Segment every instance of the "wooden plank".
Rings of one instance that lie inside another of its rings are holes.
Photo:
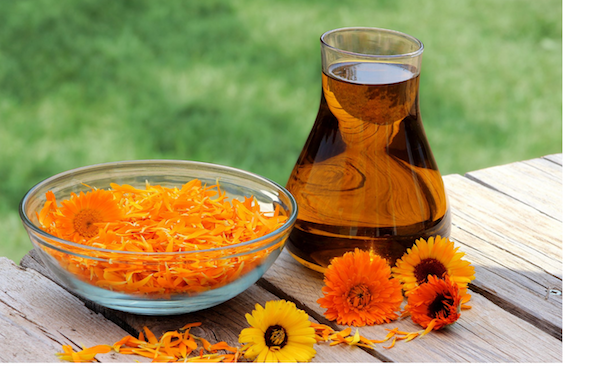
[[[563,168],[561,164],[556,162],[556,159],[548,158],[536,158],[538,159],[524,160],[523,163],[531,166],[538,169],[542,172],[547,176],[542,178],[549,178],[555,181],[560,183],[559,190],[562,190]],[[538,194],[545,194],[544,190],[548,190],[549,187],[543,183],[546,181],[542,181],[542,183],[539,185]],[[511,168],[511,164],[504,166],[507,168]],[[560,202],[555,202],[556,204]]]
[[[507,256],[503,250],[472,235],[460,229],[454,228],[451,238],[460,249],[466,253],[465,258],[474,265],[476,272],[476,278],[473,282],[471,288],[502,308],[525,320],[556,338],[562,340],[562,296],[554,294],[562,289],[562,282],[550,275],[539,270],[527,263],[519,262],[518,258]]]
[[[245,313],[251,313],[257,303],[264,305],[266,301],[279,300],[277,296],[255,285],[244,292],[232,299],[222,304],[206,310],[176,316],[146,316],[127,313],[105,308],[87,300],[83,301],[89,308],[102,314],[108,319],[118,324],[135,336],[146,326],[158,337],[167,331],[178,329],[188,323],[197,322],[202,322],[201,326],[192,328],[191,333],[204,338],[213,343],[224,341],[233,346],[238,346],[238,336],[242,329],[249,326],[245,318]],[[317,353],[312,362],[362,362],[369,363],[382,361],[364,351],[356,351],[346,346],[340,346],[330,347],[323,343],[315,346]],[[40,260],[36,252],[32,251],[20,261],[23,266],[37,270],[50,278],[54,277]],[[95,344],[107,344],[105,339]],[[317,322],[314,318],[310,318],[313,322]]]
[[[6,363],[41,362],[61,362],[54,354],[63,350],[61,345],[70,345],[78,351],[83,346],[90,347],[102,342],[114,343],[128,333],[102,316],[87,309],[82,302],[51,281],[34,270],[20,267],[6,258],[0,258],[0,330],[0,362]],[[96,356],[100,362],[134,362],[133,357],[119,355],[113,352]],[[147,362],[144,358],[140,362]]]
[[[447,329],[437,332],[433,332],[423,338],[414,340],[409,343],[398,343],[393,349],[384,349],[389,343],[377,345],[377,351],[381,358],[397,362],[562,362],[562,345],[560,341],[499,307],[476,293],[472,293],[472,309],[464,311],[458,322]],[[324,315],[325,310],[315,301],[322,296],[323,276],[300,265],[285,251],[268,271],[260,282],[263,287],[298,303],[303,303],[306,311],[312,311],[311,315],[319,315],[321,321],[328,322]],[[386,324],[359,328],[360,333],[367,338],[382,339],[388,333],[387,329],[397,328],[407,331],[417,331],[422,329],[407,318]],[[345,329],[330,322],[336,329]]]
[[[507,165],[493,167],[467,173],[466,177],[497,190],[536,209],[562,222],[562,166],[546,159],[539,158],[531,160],[512,163]]]
[[[500,192],[458,175],[451,175],[443,177],[452,210],[453,224],[489,243],[494,244],[515,256],[538,267],[542,270],[562,280],[562,222],[541,213],[537,210]]]
[[[557,154],[555,154],[544,156],[543,158],[551,161],[557,164],[562,166],[563,164],[563,154],[561,153]]]
[[[452,175],[444,178],[452,209],[452,238],[461,249],[466,253],[465,258],[474,264],[477,273],[473,288],[497,304],[547,332],[557,338],[562,339],[562,234],[560,222],[540,213],[536,210],[499,192],[460,176]]]

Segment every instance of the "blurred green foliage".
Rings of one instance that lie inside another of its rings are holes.
[[[327,30],[349,26],[370,26],[399,30],[415,36],[425,44],[420,91],[422,116],[430,143],[442,174],[457,173],[562,152],[562,28],[561,0],[444,0],[419,2],[400,0],[356,1],[245,1],[141,0],[131,1],[68,0],[1,1],[0,12],[0,174],[0,255],[18,261],[31,247],[18,216],[18,202],[32,185],[54,174],[83,165],[130,159],[169,158],[219,163],[252,171],[284,184],[312,126],[320,98],[320,61],[319,36]]]

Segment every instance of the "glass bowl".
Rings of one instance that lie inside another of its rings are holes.
[[[144,315],[165,315],[180,314],[209,308],[228,300],[239,294],[255,283],[279,256],[297,217],[297,206],[293,196],[282,186],[263,177],[231,167],[199,162],[171,160],[142,160],[109,163],[89,166],[64,172],[42,181],[29,190],[20,203],[19,210],[20,216],[34,247],[46,266],[72,293],[112,309]],[[124,250],[113,250],[83,245],[58,238],[41,229],[38,215],[44,206],[47,192],[52,190],[58,202],[70,198],[71,194],[96,189],[109,189],[111,183],[144,189],[147,184],[177,189],[194,178],[209,186],[217,184],[226,194],[228,200],[236,199],[243,202],[245,197],[253,196],[263,212],[272,212],[277,208],[288,217],[285,223],[277,229],[261,237],[232,245],[201,250],[154,252],[135,252]],[[169,286],[177,284],[176,288],[160,288],[167,281]]]

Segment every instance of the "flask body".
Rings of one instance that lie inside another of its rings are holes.
[[[381,256],[392,266],[417,239],[438,235],[446,237],[450,235],[450,212],[442,178],[428,143],[422,123],[419,104],[420,54],[407,58],[397,58],[403,55],[396,53],[394,57],[376,59],[359,51],[343,56],[345,44],[330,36],[338,32],[351,35],[376,33],[380,44],[382,38],[412,38],[416,41],[413,49],[421,44],[417,40],[404,34],[378,29],[358,28],[336,30],[323,34],[321,41],[323,69],[321,101],[315,122],[286,186],[296,199],[299,210],[298,219],[286,245],[294,258],[307,267],[323,272],[332,259],[356,248],[370,251]]]

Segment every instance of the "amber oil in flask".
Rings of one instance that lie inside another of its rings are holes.
[[[294,258],[302,264],[323,273],[332,259],[356,248],[370,251],[383,257],[392,265],[419,239],[437,235],[450,236],[450,212],[442,179],[425,134],[419,108],[419,85],[422,44],[416,38],[394,31],[371,28],[346,28],[329,31],[321,36],[322,63],[322,96],[316,120],[286,186],[298,203],[299,213],[295,226],[288,240],[287,247]]]

